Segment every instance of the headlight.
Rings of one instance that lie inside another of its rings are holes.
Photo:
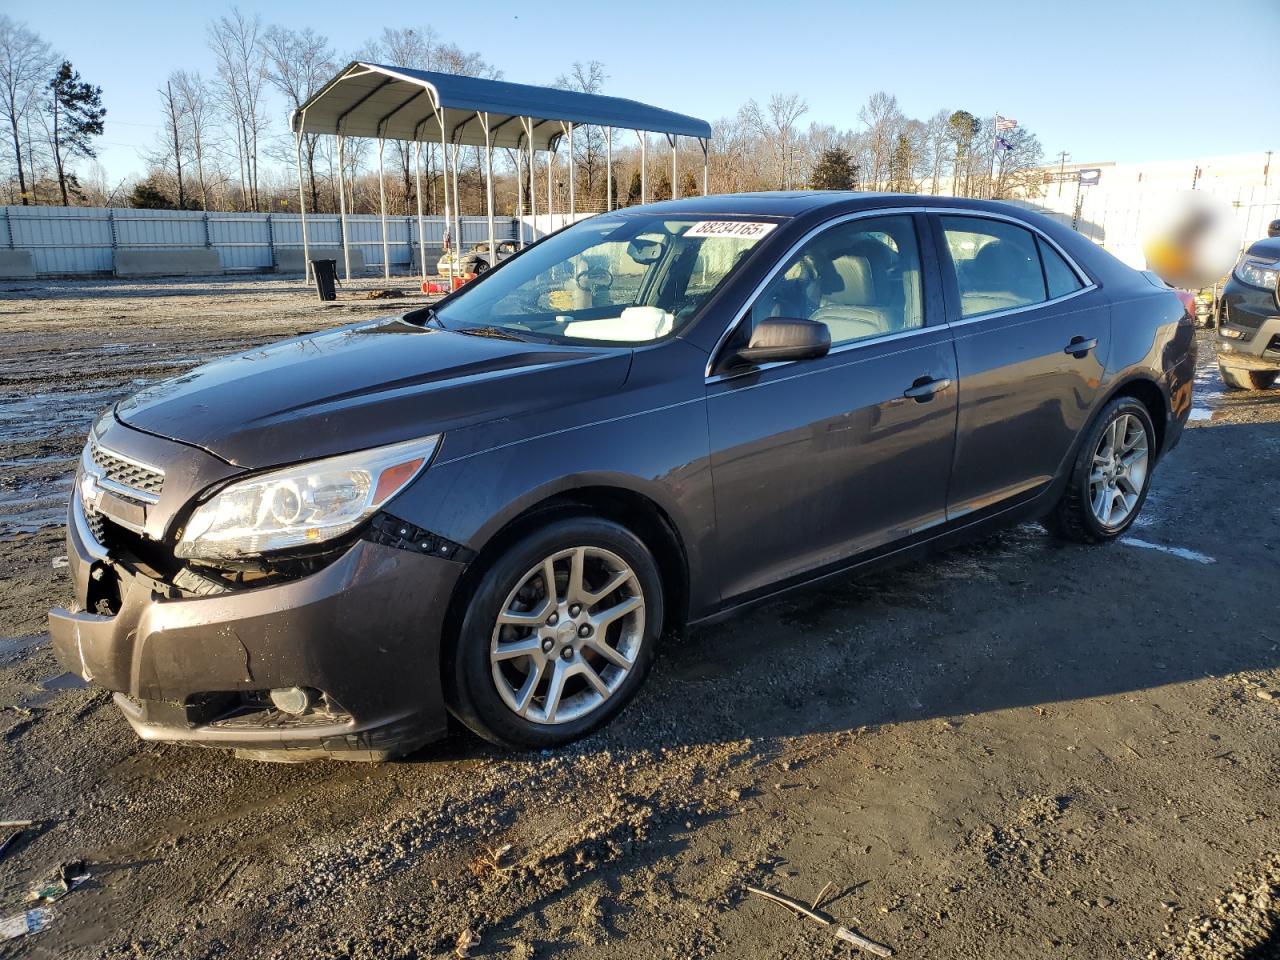
[[[1235,275],[1241,282],[1273,291],[1277,291],[1277,281],[1280,276],[1280,263],[1273,263],[1249,257],[1242,257],[1235,269]]]
[[[438,443],[439,435],[298,465],[231,483],[194,511],[175,550],[178,556],[187,558],[228,559],[248,557],[268,552],[321,543],[351,531],[407,485],[427,465]]]

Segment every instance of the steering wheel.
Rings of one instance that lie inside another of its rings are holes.
[[[575,281],[580,289],[590,292],[611,287],[614,278],[610,270],[600,265],[583,266],[575,275]]]

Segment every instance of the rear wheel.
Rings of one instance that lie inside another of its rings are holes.
[[[1219,369],[1222,379],[1229,387],[1245,390],[1264,390],[1270,388],[1280,375],[1280,371],[1252,371],[1229,367],[1219,364]]]
[[[479,260],[475,262],[473,270],[476,275],[482,274],[484,272],[489,268],[489,263],[485,260]]]
[[[1105,542],[1121,535],[1138,516],[1148,491],[1155,450],[1155,432],[1145,405],[1133,398],[1121,396],[1107,405],[1089,430],[1082,444],[1061,499],[1044,521],[1049,532],[1063,539],[1087,543]]]
[[[661,582],[652,554],[638,538],[618,524],[596,518],[578,517],[557,520],[514,545],[485,572],[465,614],[447,674],[449,705],[457,717],[475,733],[494,743],[511,748],[541,748],[565,744],[592,731],[616,715],[639,688],[651,664],[664,615]]]

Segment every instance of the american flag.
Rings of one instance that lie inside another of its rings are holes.
[[[1002,131],[1015,128],[1019,125],[1016,120],[997,116],[995,122],[995,131]]]

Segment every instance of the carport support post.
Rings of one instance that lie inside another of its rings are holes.
[[[709,190],[709,141],[705,139],[700,139],[700,144],[704,157],[703,181],[702,186],[702,195],[707,197]]]
[[[425,251],[425,225],[423,207],[421,167],[421,159],[422,145],[420,141],[415,141],[415,177],[420,269],[421,280],[425,283],[426,278]]]
[[[553,185],[554,181],[553,168],[555,154],[553,145],[549,141],[548,150],[547,191],[548,207],[547,211],[548,215],[549,223],[548,233],[554,232],[555,228],[554,213],[554,206]]]
[[[524,246],[524,189],[523,166],[523,151],[517,146],[514,157],[517,182],[517,201],[518,245],[521,250]],[[507,157],[511,157],[510,151]]]
[[[675,135],[668,135],[668,140],[671,147],[672,155],[671,196],[673,200],[678,198],[677,167],[677,139]]]
[[[612,127],[605,127],[606,151],[606,169],[607,173],[606,196],[607,212],[613,211],[613,185],[612,162]]]
[[[489,249],[488,250],[490,268],[496,266],[496,252],[493,179],[491,127],[488,112],[483,112],[480,116],[485,139],[485,165],[486,211]]]
[[[641,165],[641,204],[647,203],[647,134],[642,131],[636,131],[638,137],[640,141]]]
[[[442,237],[442,253],[447,255],[448,292],[453,292],[453,245],[446,251],[444,242],[445,236],[451,234],[451,217],[450,184],[448,150],[446,130],[446,111],[440,109],[437,96],[437,103],[435,107],[436,118],[440,128],[441,136],[441,152],[442,184],[444,199],[444,219]]]
[[[305,203],[305,193],[302,173],[301,154],[301,144],[302,134],[300,131],[295,137],[300,209],[300,221],[304,258],[304,285],[311,281],[311,273]]]
[[[533,124],[530,118],[520,118],[528,139],[529,149],[529,188],[530,210],[530,242],[537,242],[536,227],[536,156],[532,136]]]
[[[384,271],[384,279],[390,279],[390,273],[388,239],[388,228],[386,206],[385,183],[383,159],[385,140],[379,136],[378,141],[378,165],[379,183],[380,217],[382,248],[382,256]]]
[[[349,237],[345,193],[344,136],[338,135],[338,157],[340,221],[342,237],[344,262],[344,273],[346,281],[351,282],[351,269],[349,249]]]
[[[576,214],[575,191],[575,164],[573,137],[574,125],[571,121],[567,126],[568,146],[569,188],[569,222],[573,222]]]
[[[458,168],[460,149],[460,144],[452,143],[453,174],[452,179],[454,227],[453,248],[460,258],[462,251],[462,232],[460,206],[459,179]]]

